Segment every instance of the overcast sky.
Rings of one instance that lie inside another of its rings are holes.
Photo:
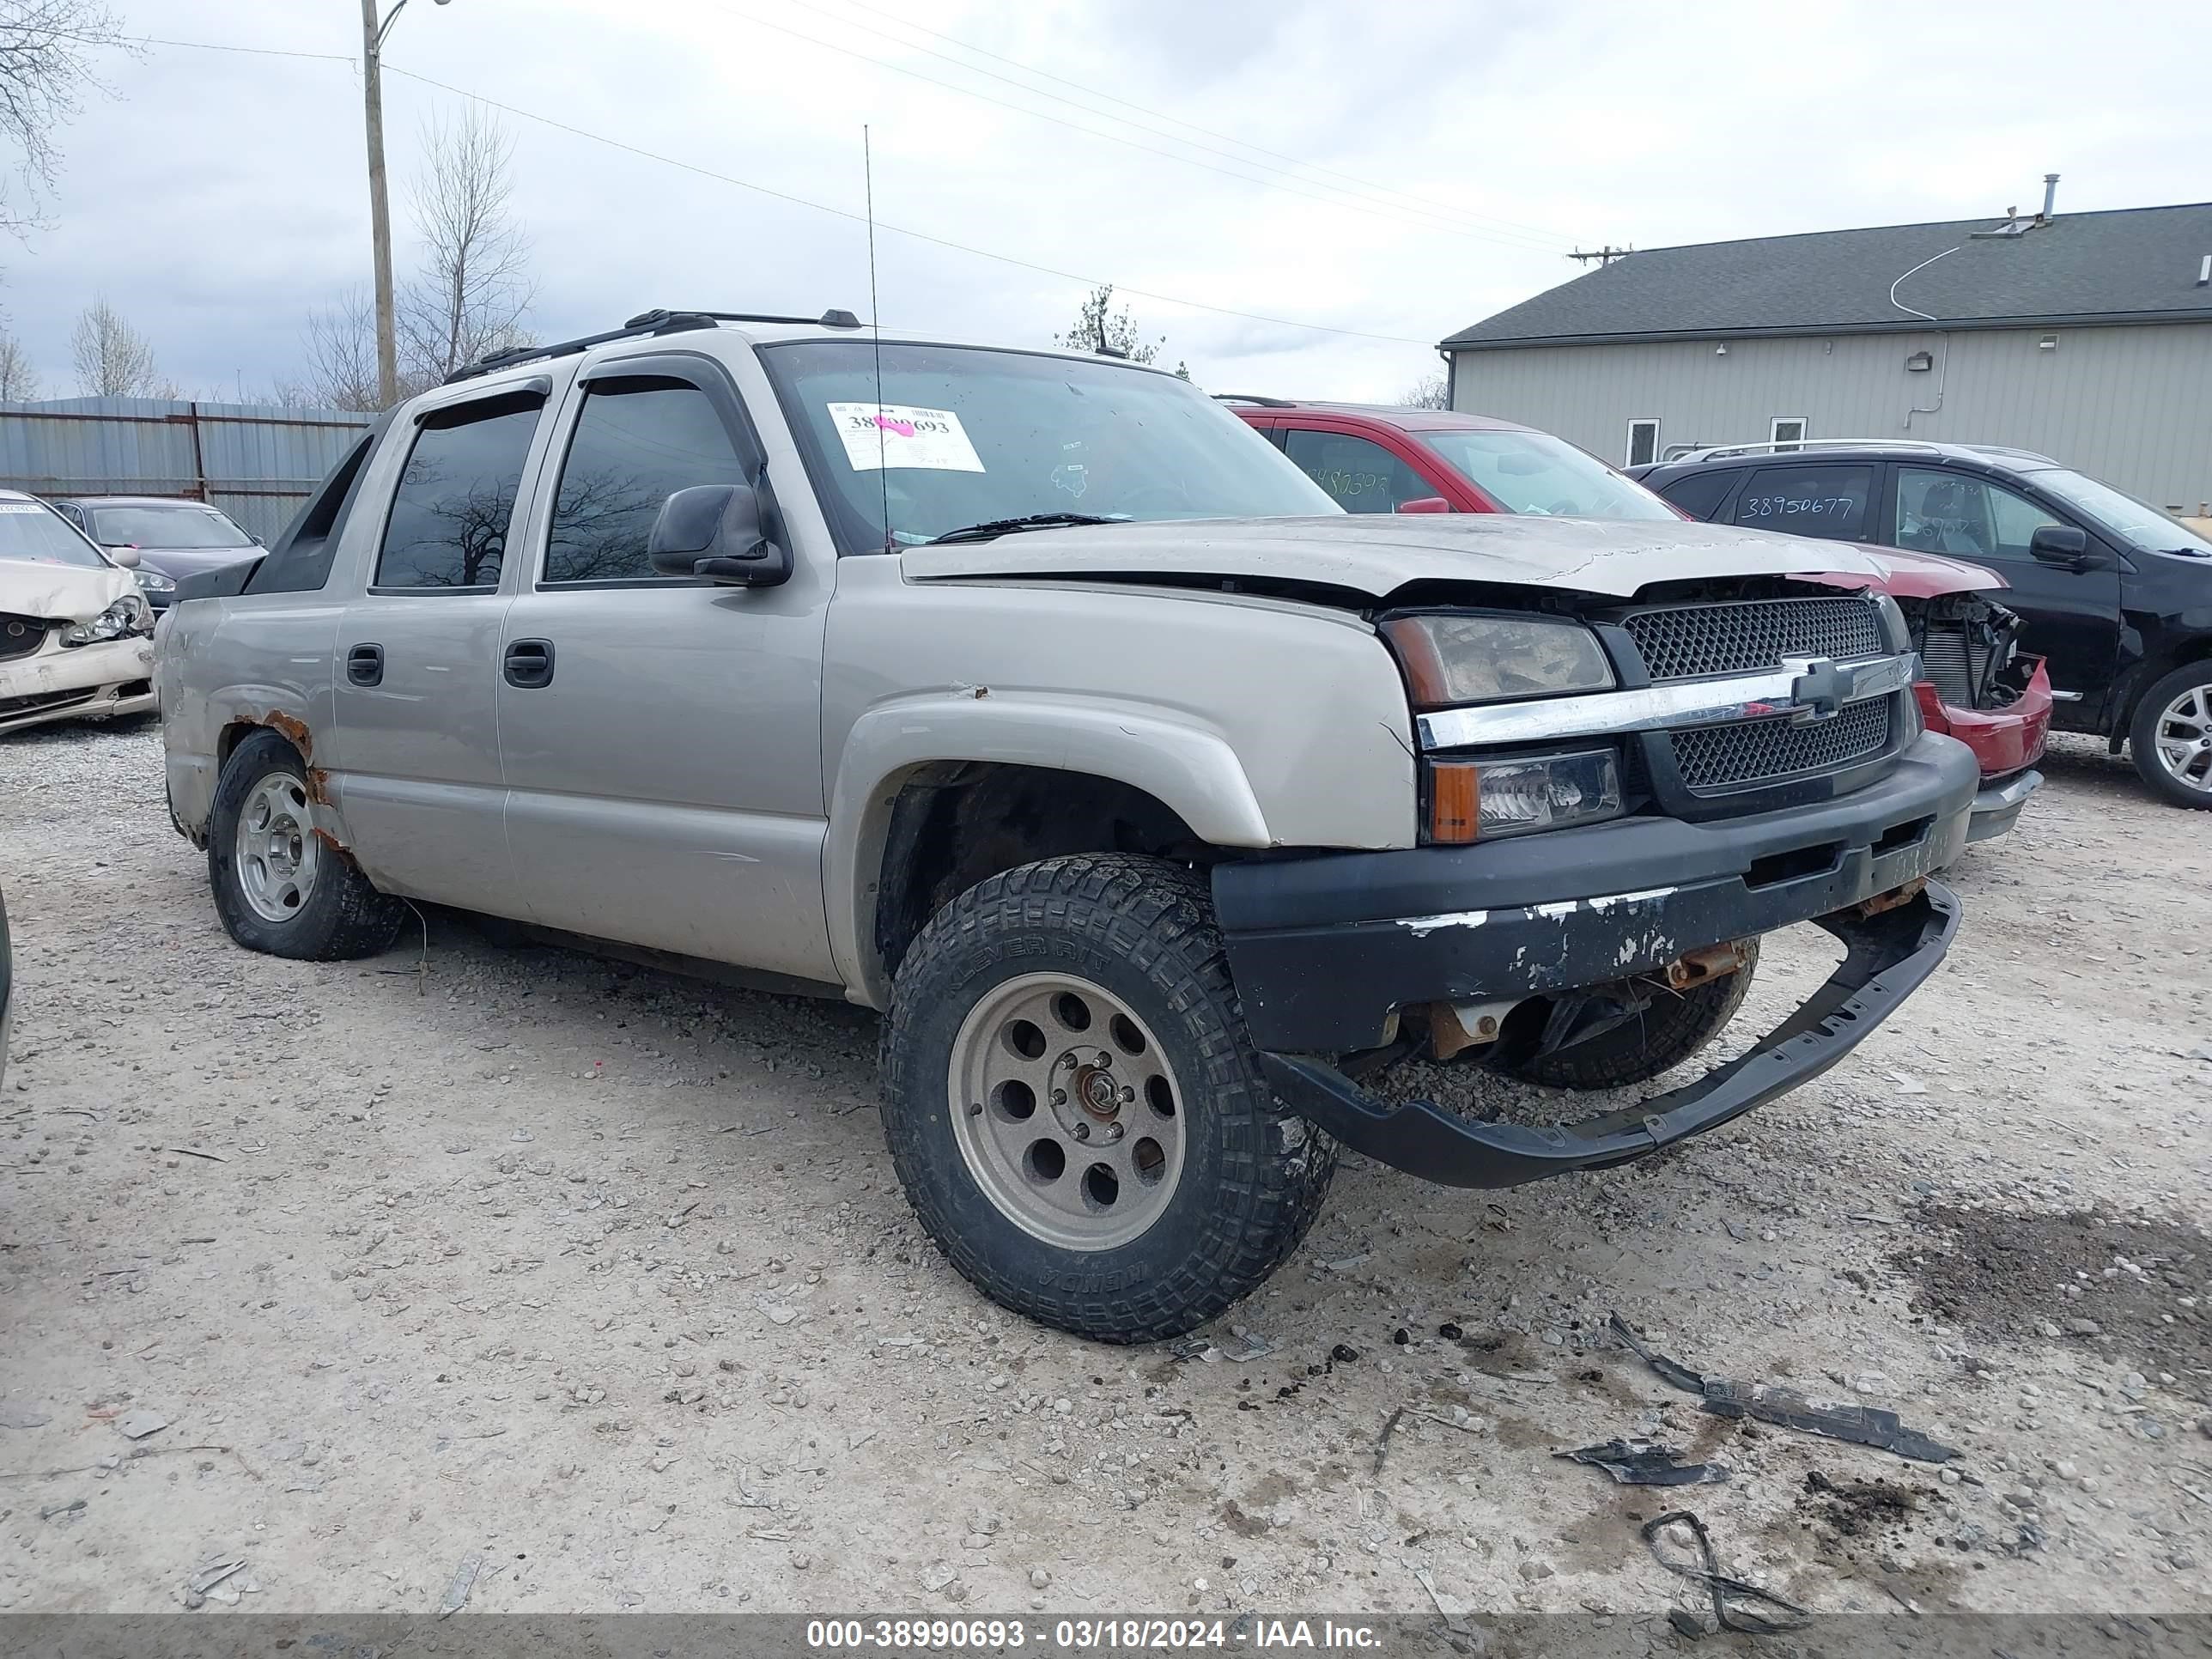
[[[866,237],[860,223],[616,148],[617,143],[855,216],[862,210],[861,125],[872,128],[881,313],[887,325],[1037,344],[1069,324],[1088,280],[1118,283],[1141,326],[1209,388],[1388,400],[1437,367],[1436,340],[1578,272],[1565,252],[1974,216],[2039,202],[2044,172],[2061,172],[2061,212],[2212,198],[2211,5],[2143,3],[1607,5],[1224,0],[413,0],[388,42],[386,63],[512,107],[517,211],[532,238],[540,287],[530,322],[542,338],[592,331],[653,305],[868,314]],[[360,78],[351,63],[152,46],[104,65],[110,85],[65,132],[52,228],[0,252],[0,306],[54,395],[74,394],[67,335],[79,307],[102,294],[153,340],[162,368],[190,394],[228,398],[295,374],[305,314],[369,277]],[[352,58],[361,46],[355,0],[109,0],[133,34]],[[388,70],[385,94],[399,269],[410,264],[405,196],[424,121],[456,96]]]

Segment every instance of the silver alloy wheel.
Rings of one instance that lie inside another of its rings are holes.
[[[971,1174],[996,1208],[1030,1235],[1062,1249],[1096,1252],[1127,1244],[1156,1222],[1176,1189],[1185,1156],[1184,1101],[1178,1080],[1148,1027],[1123,1000],[1093,982],[1059,972],[1018,975],[997,987],[969,1012],[953,1042],[947,1082],[957,1140]]]
[[[2160,714],[2154,731],[2160,767],[2175,781],[2195,792],[2212,793],[2212,687],[2200,685],[2186,689]]]
[[[288,772],[276,771],[258,781],[240,810],[235,838],[234,861],[240,888],[250,908],[264,921],[281,923],[297,916],[312,894],[319,866],[319,850],[310,822],[305,781]]]

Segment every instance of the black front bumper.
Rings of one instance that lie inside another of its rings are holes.
[[[1943,867],[1963,847],[1978,778],[1971,752],[1947,738],[1923,737],[1887,779],[1831,801],[1751,817],[1695,823],[1648,817],[1457,848],[1330,854],[1217,866],[1215,901],[1246,1019],[1273,1085],[1285,1102],[1359,1152],[1449,1184],[1504,1187],[1563,1170],[1620,1162],[1739,1115],[1833,1065],[1933,971],[1957,926],[1957,902],[1941,887],[1870,917],[1856,908]],[[1653,971],[1688,952],[1810,920],[1846,940],[1850,955],[1820,991],[1752,1051],[1694,1085],[1621,1113],[1559,1129],[1468,1123],[1425,1103],[1394,1107],[1373,1099],[1316,1055],[1381,1047],[1397,1010],[1423,1002],[1492,1002],[1599,984]]]

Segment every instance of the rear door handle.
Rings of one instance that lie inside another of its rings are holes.
[[[384,666],[384,649],[379,643],[359,643],[349,647],[346,660],[346,672],[349,682],[356,686],[372,687],[380,684]]]
[[[503,662],[504,677],[508,684],[520,689],[534,689],[546,686],[553,677],[555,663],[555,646],[550,641],[543,639],[521,639],[510,641],[506,647]]]

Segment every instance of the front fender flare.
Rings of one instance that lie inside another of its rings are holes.
[[[1152,708],[1030,693],[1004,694],[979,688],[958,688],[902,698],[872,709],[856,720],[845,742],[831,789],[823,890],[831,951],[851,997],[872,1007],[884,1006],[890,988],[874,942],[874,896],[893,805],[908,776],[931,763],[975,762],[1013,764],[1105,777],[1144,791],[1176,812],[1197,836],[1212,845],[1261,848],[1272,844],[1264,811],[1235,750],[1220,732],[1184,715]]]

